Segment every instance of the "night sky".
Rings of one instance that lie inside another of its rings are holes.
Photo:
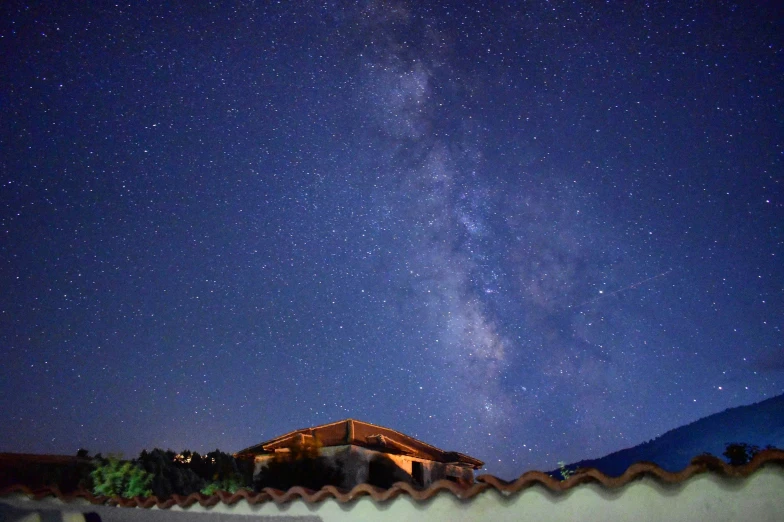
[[[175,2],[87,7],[91,2],[5,2],[0,6],[0,315],[2,451],[74,454],[78,448],[135,457],[142,448],[236,451],[288,431],[351,417],[398,430],[444,449],[459,451],[486,461],[485,471],[504,478],[633,446],[700,417],[784,393],[784,100],[782,12],[776,2],[508,2]]]

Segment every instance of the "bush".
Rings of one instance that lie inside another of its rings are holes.
[[[564,461],[558,461],[559,468],[559,472],[561,476],[561,481],[567,480],[573,475],[575,474],[575,470],[568,468]]]
[[[120,460],[114,457],[103,460],[96,460],[96,468],[91,474],[94,495],[117,496],[125,498],[132,498],[138,496],[146,497],[152,494],[150,487],[153,479],[152,475],[133,462]]]
[[[241,476],[237,475],[232,477],[222,479],[211,482],[206,487],[201,490],[201,493],[207,495],[211,495],[218,491],[225,491],[230,493],[234,493],[243,488],[248,489]]]

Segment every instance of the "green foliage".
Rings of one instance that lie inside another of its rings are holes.
[[[198,453],[187,450],[177,454],[170,450],[155,449],[149,452],[143,451],[140,455],[138,461],[144,469],[154,476],[151,486],[154,495],[161,499],[167,498],[174,494],[185,496],[197,492],[208,494],[218,490],[234,492],[242,488],[252,488],[253,462],[239,464],[232,455],[216,450],[203,456]]]
[[[64,493],[72,493],[79,490],[87,490],[99,495],[127,497],[156,495],[159,499],[169,498],[173,494],[186,496],[195,492],[221,490],[235,492],[241,488],[252,489],[254,464],[252,460],[237,462],[232,455],[216,450],[203,456],[186,450],[180,454],[155,448],[150,452],[142,451],[138,459],[131,461],[124,460],[118,456],[102,457],[100,453],[91,458],[87,449],[80,449],[74,457],[52,462],[23,456],[15,459],[5,459],[0,467],[0,489],[15,484],[21,484],[34,489],[56,486]]]
[[[245,483],[241,475],[237,474],[237,475],[219,480],[214,481],[210,483],[204,488],[201,491],[202,494],[211,495],[218,491],[225,491],[230,493],[234,493],[241,489],[246,488]]]
[[[90,474],[93,481],[93,491],[94,495],[117,496],[128,498],[139,496],[146,497],[152,494],[150,487],[153,479],[152,475],[133,462],[120,460],[115,457],[111,457],[100,461],[96,460],[96,469]]]
[[[566,480],[576,473],[573,469],[569,469],[564,461],[558,461],[559,468],[559,472],[561,476],[561,481]]]

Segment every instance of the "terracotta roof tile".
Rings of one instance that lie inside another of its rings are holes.
[[[272,501],[278,504],[284,504],[300,498],[309,503],[317,503],[329,498],[334,498],[341,503],[347,503],[363,496],[369,496],[380,502],[391,500],[401,495],[408,495],[420,502],[429,499],[445,490],[461,499],[469,499],[489,489],[495,489],[506,495],[518,493],[533,486],[541,485],[555,492],[563,492],[582,484],[597,483],[608,489],[618,488],[644,476],[650,476],[663,483],[673,484],[685,481],[696,475],[708,472],[728,477],[744,478],[766,465],[784,466],[784,450],[770,449],[759,452],[748,464],[740,466],[730,466],[719,458],[707,455],[695,457],[687,467],[678,472],[669,472],[650,462],[639,462],[632,465],[619,477],[608,476],[594,468],[579,470],[567,480],[560,481],[541,471],[529,471],[511,483],[490,475],[479,475],[476,483],[469,486],[462,486],[447,480],[439,480],[422,491],[408,484],[400,482],[385,490],[368,484],[359,484],[348,492],[329,485],[316,492],[299,486],[285,492],[268,487],[257,493],[245,490],[236,493],[218,492],[210,496],[196,493],[184,497],[177,495],[162,501],[154,497],[125,499],[116,497],[95,496],[85,490],[65,496],[55,487],[33,490],[23,485],[15,485],[0,490],[0,496],[22,493],[35,501],[52,495],[67,503],[79,498],[97,504],[132,507],[168,509],[175,505],[185,508],[197,503],[206,508],[221,503],[231,505],[245,499],[249,504],[258,504]]]

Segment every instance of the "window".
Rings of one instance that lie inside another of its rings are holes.
[[[412,477],[415,485],[424,486],[424,467],[422,462],[414,461],[412,463]]]

